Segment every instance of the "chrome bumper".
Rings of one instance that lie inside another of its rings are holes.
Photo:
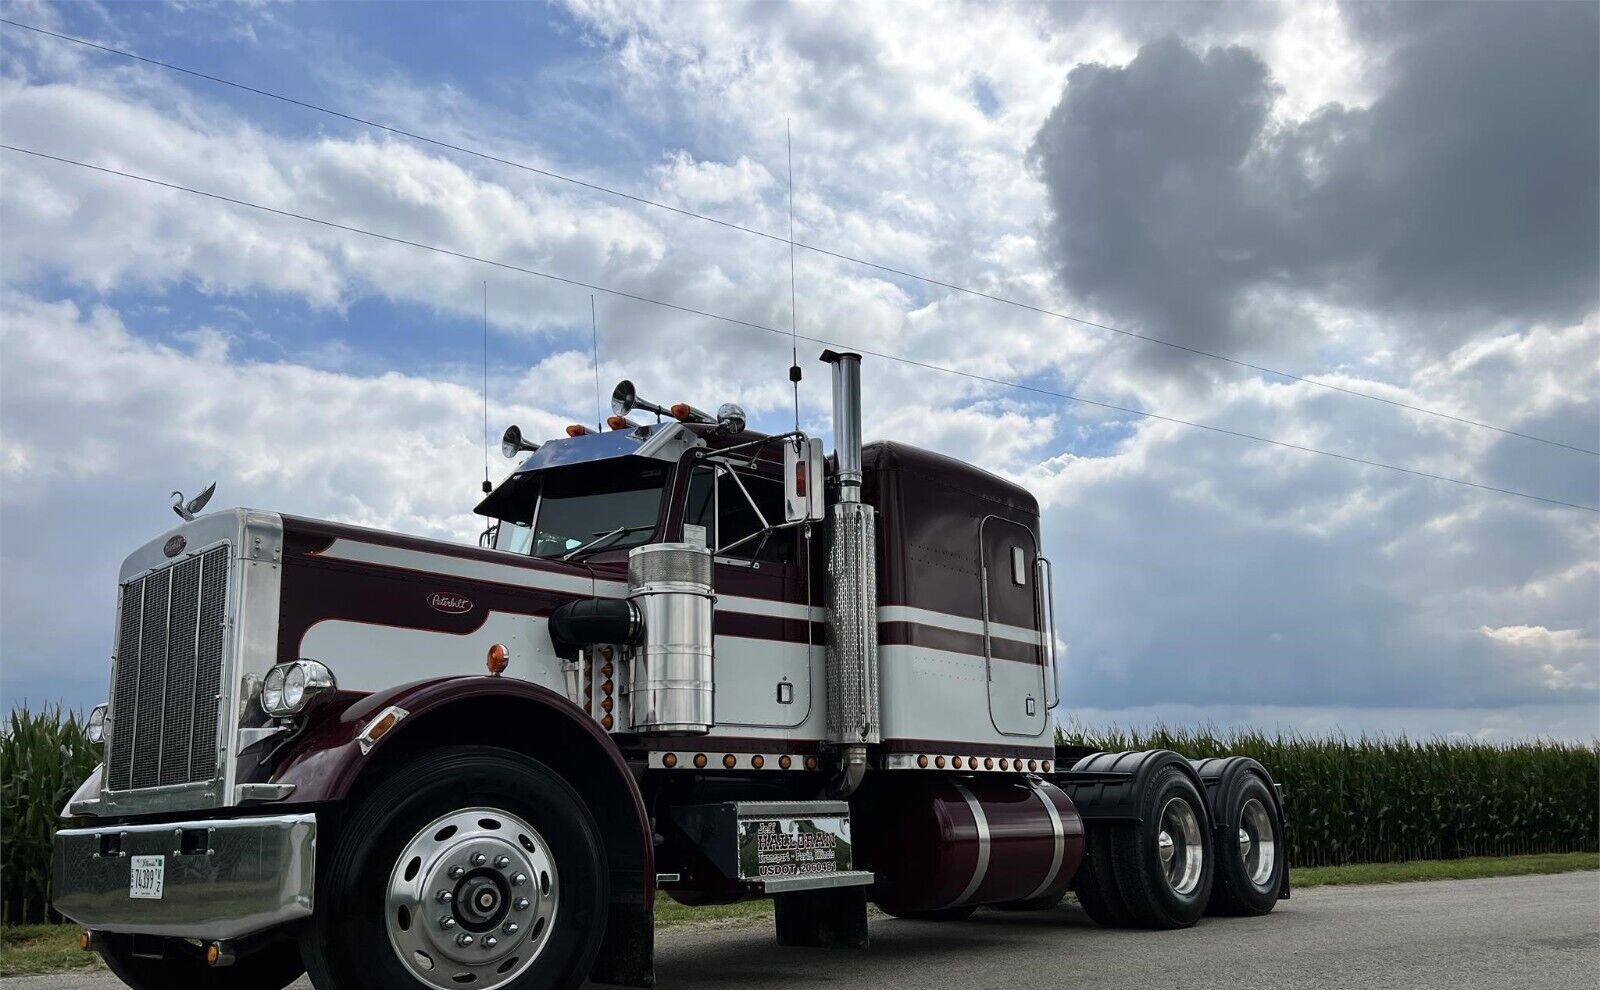
[[[172,936],[208,940],[234,939],[312,914],[315,874],[316,821],[312,814],[202,821],[61,830],[56,835],[53,858],[54,909],[90,930]],[[130,897],[131,859],[136,856],[161,856],[164,864],[164,885],[161,899]]]

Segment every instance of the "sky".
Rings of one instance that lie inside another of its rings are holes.
[[[758,430],[792,427],[788,331],[883,354],[863,364],[867,435],[931,447],[1026,485],[1041,501],[1044,550],[1054,561],[1065,714],[1083,725],[1209,724],[1305,732],[1593,739],[1600,734],[1600,514],[1383,469],[1369,460],[1593,508],[1600,498],[1600,142],[1600,35],[1595,4],[689,4],[49,4],[12,0],[3,17],[337,111],[341,116],[0,24],[0,143],[378,233],[389,241],[12,151],[0,151],[0,703],[92,705],[105,697],[119,562],[173,522],[167,495],[219,482],[216,501],[472,542],[479,483],[510,468],[483,440],[483,358],[491,436],[513,421],[535,439],[597,416],[596,388],[626,377],[657,401],[741,402]],[[800,339],[802,428],[828,436],[831,403],[817,344]],[[1185,425],[1175,419],[1340,454],[1336,459]]]

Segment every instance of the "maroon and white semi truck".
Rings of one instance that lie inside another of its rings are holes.
[[[1288,891],[1281,797],[1265,768],[1246,758],[1191,762],[1171,752],[1095,753],[1056,745],[1057,675],[1050,564],[1040,555],[1038,503],[1024,489],[964,463],[895,442],[861,444],[860,357],[832,352],[834,455],[800,432],[766,437],[746,430],[742,410],[655,406],[619,384],[610,427],[532,445],[508,429],[506,453],[526,459],[476,507],[492,524],[476,548],[246,508],[196,516],[132,553],[122,567],[109,702],[92,715],[106,761],[70,800],[54,849],[54,902],[121,979],[142,990],[278,990],[307,970],[319,990],[568,988],[582,982],[653,985],[653,901],[662,893],[690,905],[771,896],[781,945],[866,947],[869,902],[896,919],[959,920],[980,907],[1046,909],[1071,892],[1101,925],[1175,929],[1213,912],[1264,914]]]

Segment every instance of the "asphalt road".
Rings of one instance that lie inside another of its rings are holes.
[[[961,923],[911,922],[874,918],[869,951],[843,952],[776,948],[766,923],[707,929],[674,928],[660,933],[658,981],[663,990],[737,988],[870,988],[874,990],[937,990],[975,987],[1220,988],[1406,988],[1576,990],[1600,986],[1600,873],[1586,872],[1561,875],[1307,890],[1262,919],[1207,919],[1193,929],[1166,933],[1105,931],[1094,926],[1074,907],[1023,915],[984,911]],[[121,985],[104,973],[0,980],[2,990],[115,990]]]

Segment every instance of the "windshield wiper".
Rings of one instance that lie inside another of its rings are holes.
[[[624,526],[608,531],[596,534],[596,538],[582,544],[563,555],[560,559],[564,561],[569,560],[585,550],[597,550],[610,541],[633,532],[654,530],[654,523],[645,525]]]

